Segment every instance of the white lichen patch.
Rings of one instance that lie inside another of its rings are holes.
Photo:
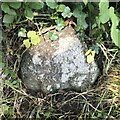
[[[42,61],[39,57],[38,54],[34,54],[36,55],[33,55],[32,60],[33,64],[40,64],[41,66]]]

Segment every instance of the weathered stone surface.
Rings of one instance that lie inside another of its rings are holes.
[[[52,42],[52,41],[48,39],[47,34],[44,35],[44,38],[42,38],[40,43],[36,46],[32,46],[23,56],[21,63],[21,73],[22,79],[25,85],[30,89],[35,91],[40,90],[41,90],[46,93],[59,89],[73,89],[78,90],[82,88],[87,87],[95,81],[98,75],[99,71],[99,70],[96,63],[94,61],[90,64],[86,63],[86,56],[85,58],[84,53],[85,47],[86,49],[85,43],[81,43],[79,39],[76,37],[74,29],[71,27],[66,27],[65,29],[58,33],[57,33],[59,37],[59,40],[55,41]]]

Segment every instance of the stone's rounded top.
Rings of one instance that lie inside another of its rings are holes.
[[[86,45],[80,41],[77,37],[73,28],[71,27],[67,27],[60,32],[52,31],[57,33],[59,37],[59,40],[55,41],[51,41],[48,37],[46,32],[43,38],[41,35],[41,41],[38,45],[34,46],[31,47],[23,56],[21,63],[21,71],[22,79],[27,88],[28,88],[35,91],[40,90],[41,90],[46,93],[53,92],[54,90],[63,89],[72,89],[79,90],[86,87],[86,88],[93,83],[96,79],[99,73],[99,70],[97,65],[94,60],[91,64],[86,63],[86,59],[84,53],[85,48],[86,50]]]

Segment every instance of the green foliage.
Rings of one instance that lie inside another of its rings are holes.
[[[0,51],[0,68],[1,70],[4,66],[4,65],[2,57],[2,51]]]
[[[32,4],[29,4],[30,8],[38,10],[42,9],[44,7],[44,3],[40,2],[32,2]]]
[[[1,6],[1,10],[5,13],[3,17],[3,23],[7,24],[10,25],[8,24],[13,24],[15,22],[19,22],[18,20],[23,17],[23,18],[27,18],[27,19],[32,21],[34,17],[33,12],[33,10],[40,10],[44,7],[44,3],[42,2],[35,2],[31,4],[31,2],[29,3],[30,2],[25,3],[19,2],[3,2]]]
[[[109,12],[110,18],[112,23],[111,30],[111,37],[116,46],[118,46],[120,49],[120,30],[117,29],[117,27],[120,21],[118,17],[116,16],[114,12],[114,8],[112,7],[110,7]]]
[[[99,14],[99,18],[97,18],[98,20],[97,19],[98,23],[99,26],[101,22],[103,24],[108,23],[109,19],[110,19],[112,23],[111,28],[111,35],[110,33],[113,42],[116,43],[114,44],[120,48],[120,38],[119,40],[120,36],[120,30],[117,29],[117,27],[119,23],[120,19],[118,18],[114,12],[114,7],[110,7],[109,9],[109,1],[107,0],[101,0],[99,4],[99,10],[100,10]]]
[[[38,34],[37,36],[37,33],[34,31],[28,31],[27,34],[28,39],[25,39],[23,42],[23,43],[26,47],[27,48],[31,47],[30,46],[30,44],[35,45],[36,45],[40,42],[40,38]]]
[[[50,40],[54,41],[58,39],[58,35],[52,32],[48,32],[48,36],[50,39]]]
[[[56,30],[60,31],[65,27],[65,23],[63,19],[62,18],[58,18],[56,21],[55,19],[56,25],[57,23]]]
[[[69,7],[67,7],[69,6],[65,7],[63,12],[62,15],[64,18],[70,18],[72,15],[72,13]]]
[[[20,30],[18,32],[18,37],[26,37],[26,31],[27,33],[26,29],[22,28],[20,28]]]
[[[46,2],[47,6],[51,8],[52,9],[58,8],[56,7],[58,6],[57,3],[54,1],[56,0],[46,0]]]
[[[25,13],[25,17],[28,19],[32,21],[34,17],[32,10],[30,7],[26,6]]]

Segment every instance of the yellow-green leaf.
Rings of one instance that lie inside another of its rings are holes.
[[[87,63],[89,63],[89,64],[93,62],[94,60],[94,58],[91,54],[87,56]]]
[[[31,47],[30,46],[30,44],[29,39],[27,39],[23,41],[23,43],[26,47],[27,48]]]
[[[89,63],[89,64],[93,62],[94,60],[95,54],[95,50],[92,51],[90,48],[86,53],[85,55],[87,56],[87,63]]]
[[[92,49],[89,49],[85,54],[85,56],[87,56],[91,53]]]
[[[31,38],[31,42],[33,45],[37,45],[40,41],[40,37],[37,35],[35,35],[35,36]]]
[[[27,37],[30,38],[34,38],[36,36],[36,32],[34,31],[30,31],[27,33]]]

